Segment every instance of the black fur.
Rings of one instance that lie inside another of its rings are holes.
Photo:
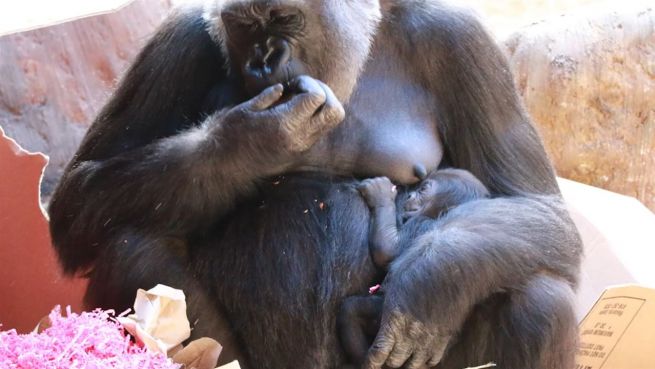
[[[358,187],[371,210],[371,218],[369,245],[371,256],[376,266],[385,272],[390,264],[409,247],[418,246],[416,239],[427,232],[436,230],[436,219],[446,214],[448,210],[465,203],[489,197],[489,193],[483,184],[467,171],[459,169],[441,169],[428,175],[411,191],[405,196],[396,198],[397,190],[386,177],[381,177],[365,180]],[[364,363],[367,351],[378,332],[384,300],[379,294],[369,296],[354,296],[347,298],[341,306],[337,318],[337,325],[341,343],[353,363],[360,365]],[[432,250],[422,250],[423,254]],[[434,246],[428,243],[422,246]]]
[[[336,312],[345,298],[359,293],[381,278],[368,255],[369,210],[354,188],[353,176],[387,176],[403,185],[416,182],[413,165],[418,162],[429,171],[441,164],[469,170],[491,191],[493,199],[463,204],[439,219],[435,230],[417,238],[416,245],[393,261],[384,282],[385,298],[380,331],[367,357],[367,367],[437,365],[444,369],[452,369],[494,361],[502,368],[571,368],[575,330],[570,299],[576,282],[581,249],[579,237],[562,203],[550,163],[516,93],[506,61],[492,40],[470,14],[429,0],[382,1],[382,18],[375,31],[368,59],[364,57],[368,36],[351,33],[337,42],[333,39],[353,30],[364,33],[372,27],[338,28],[338,22],[368,22],[365,16],[330,17],[320,0],[293,1],[303,17],[302,30],[294,35],[292,59],[308,77],[270,78],[266,84],[286,83],[292,93],[282,98],[280,87],[270,87],[259,94],[246,88],[244,78],[225,52],[224,37],[202,15],[201,9],[187,9],[172,16],[143,50],[110,101],[97,118],[59,184],[49,208],[52,240],[67,273],[84,273],[90,278],[87,305],[122,309],[132,304],[135,290],[163,283],[186,290],[194,337],[210,335],[226,346],[221,361],[239,358],[245,368],[335,368],[347,361],[337,339]],[[230,2],[248,9],[288,6],[284,1],[247,0]],[[377,0],[340,1],[340,7],[375,7]],[[410,95],[413,105],[401,104]]]

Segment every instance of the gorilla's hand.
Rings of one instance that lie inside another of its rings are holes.
[[[397,193],[396,187],[393,184],[387,177],[377,177],[364,180],[358,187],[358,189],[366,201],[369,207],[373,208],[387,206],[392,206],[395,204],[395,200]]]
[[[415,369],[436,366],[441,360],[448,344],[456,329],[458,319],[454,319],[447,311],[440,311],[440,305],[446,301],[435,301],[431,286],[424,284],[425,280],[413,280],[412,273],[404,273],[394,274],[393,267],[386,278],[383,286],[385,297],[380,329],[369,351],[364,368],[369,369],[380,369],[385,365],[391,368],[402,368]],[[422,269],[427,265],[419,263],[415,268]]]
[[[290,82],[290,87],[295,96],[288,102],[275,108],[274,111],[281,117],[280,126],[287,149],[291,152],[303,152],[310,148],[319,138],[342,122],[345,117],[345,110],[330,88],[322,82],[307,76],[300,76]]]
[[[308,76],[300,76],[288,83],[291,96],[288,101],[281,102],[284,89],[280,83],[269,87],[250,100],[234,108],[228,112],[228,121],[230,114],[235,114],[238,121],[245,122],[265,135],[264,139],[269,147],[273,141],[282,143],[282,149],[290,153],[298,153],[303,152],[310,148],[319,138],[342,122],[345,116],[344,108],[327,85]],[[235,129],[239,130],[239,124],[235,124]]]
[[[380,369],[385,365],[391,368],[399,368],[416,369],[436,366],[441,360],[451,336],[450,334],[443,333],[428,320],[414,316],[412,312],[398,307],[386,307],[389,302],[388,297],[385,301],[385,309],[382,316],[381,328],[369,352],[364,368],[369,369]]]

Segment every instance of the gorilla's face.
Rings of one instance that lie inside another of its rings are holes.
[[[210,33],[218,40],[225,40],[222,44],[229,59],[229,68],[242,74],[248,95],[253,96],[272,84],[285,83],[302,74],[307,74],[326,83],[342,102],[346,101],[352,92],[358,76],[367,58],[380,17],[379,0],[217,0],[208,7],[206,15],[211,25]]]
[[[439,191],[439,182],[432,178],[430,178],[422,181],[418,189],[409,193],[405,202],[403,210],[402,217],[405,220],[418,215],[424,215],[430,217],[436,217],[435,211],[437,213],[439,207],[436,198]]]

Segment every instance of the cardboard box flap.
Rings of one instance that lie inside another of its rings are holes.
[[[580,324],[580,342],[576,357],[577,369],[655,369],[655,290],[635,285],[627,285],[610,288],[605,291]]]

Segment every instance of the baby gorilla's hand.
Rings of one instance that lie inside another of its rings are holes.
[[[390,206],[394,205],[397,193],[396,186],[386,177],[377,177],[375,178],[367,179],[360,183],[358,190],[367,202],[368,206],[372,208],[386,206]]]

